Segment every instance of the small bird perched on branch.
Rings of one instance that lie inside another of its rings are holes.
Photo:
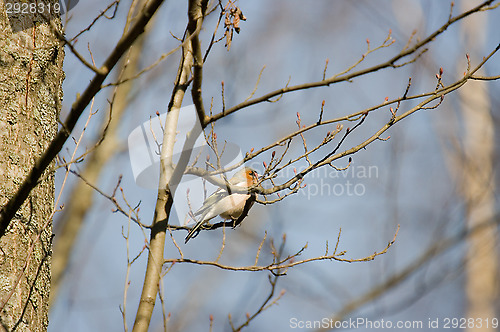
[[[193,236],[205,223],[219,215],[222,218],[226,220],[230,219],[237,220],[244,211],[247,200],[251,197],[250,193],[237,193],[237,192],[229,194],[227,188],[219,188],[205,200],[201,208],[193,214],[196,216],[201,215],[200,219],[194,227],[189,232],[185,239],[186,244]],[[234,174],[228,181],[232,186],[244,187],[242,188],[250,187],[258,183],[258,175],[256,171],[250,168],[246,167]],[[251,201],[249,206],[253,205],[253,201]]]

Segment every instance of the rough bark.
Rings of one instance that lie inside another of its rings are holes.
[[[58,17],[47,12],[30,14],[14,13],[7,15],[4,0],[0,4],[0,206],[4,206],[14,194],[36,161],[46,148],[57,132],[57,120],[62,98],[62,83],[64,76],[62,69],[64,52],[47,21],[49,17],[60,30],[61,24]],[[54,181],[53,166],[45,171],[42,179],[16,214],[6,233],[0,240],[0,330],[15,331],[47,331],[48,320],[52,225],[51,221],[54,209]],[[37,8],[49,8],[43,6],[57,1],[38,1],[44,5]]]

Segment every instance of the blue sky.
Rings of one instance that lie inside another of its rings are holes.
[[[283,233],[287,234],[286,254],[294,253],[307,243],[308,247],[300,258],[323,255],[326,241],[333,246],[342,228],[339,249],[347,251],[346,257],[357,258],[382,250],[393,237],[399,223],[400,229],[396,244],[384,255],[371,262],[351,264],[329,261],[311,263],[291,269],[278,281],[277,292],[286,289],[285,296],[253,322],[247,331],[290,330],[290,319],[311,321],[329,317],[349,302],[409,264],[431,244],[460,230],[463,224],[463,206],[456,194],[456,183],[445,162],[443,129],[459,104],[456,93],[448,96],[439,109],[418,112],[389,130],[390,140],[375,142],[352,157],[354,170],[377,169],[371,176],[338,177],[333,169],[308,176],[303,191],[271,206],[256,205],[241,227],[227,231],[227,247],[222,260],[233,265],[253,264],[256,250],[265,233],[279,242]],[[359,67],[364,68],[388,59],[402,48],[413,30],[417,29],[416,38],[425,36],[445,22],[449,13],[449,1],[378,1],[367,1],[238,1],[246,18],[228,53],[221,43],[215,46],[205,65],[203,91],[206,109],[212,97],[215,112],[219,111],[221,80],[225,84],[226,105],[231,106],[244,100],[253,90],[261,68],[266,65],[255,96],[286,86],[321,79],[326,59],[329,59],[328,76],[341,71],[357,60],[366,49],[368,38],[372,48],[383,42],[390,29],[396,42],[390,47],[369,56]],[[325,100],[324,119],[345,115],[402,95],[411,76],[411,94],[432,90],[439,67],[444,67],[446,83],[452,82],[466,68],[465,53],[487,54],[500,41],[499,10],[481,14],[487,22],[484,50],[468,50],[460,38],[458,25],[451,27],[430,46],[430,50],[412,66],[399,69],[388,69],[333,86],[287,94],[279,102],[255,105],[216,123],[217,138],[236,144],[244,152],[272,143],[296,127],[296,113],[300,112],[304,125],[317,121],[321,103]],[[123,331],[119,307],[122,303],[126,268],[126,244],[121,232],[128,222],[123,216],[111,213],[111,204],[97,195],[74,253],[65,284],[51,316],[50,331]],[[215,330],[229,331],[226,314],[231,313],[236,323],[243,321],[246,313],[256,310],[269,291],[268,272],[228,272],[214,268],[178,264],[165,276],[166,310],[172,313],[172,322],[192,331],[208,330],[209,313],[215,316]],[[464,246],[459,246],[426,267],[373,303],[351,314],[373,320],[418,321],[464,315],[463,277],[459,271]],[[126,139],[132,130],[157,112],[164,113],[168,104],[179,56],[174,54],[152,72],[139,79],[121,128],[123,151],[104,169],[99,185],[106,192],[111,192],[120,174],[127,199],[134,205],[140,201],[142,222],[149,223],[154,209],[156,192],[135,185],[126,148]],[[144,67],[178,44],[169,33],[182,36],[186,21],[186,5],[171,0],[160,9],[141,62]],[[124,2],[115,20],[99,22],[92,30],[79,38],[78,47],[83,54],[90,43],[96,63],[101,63],[123,29]],[[91,75],[67,50],[65,64],[66,77],[63,117],[77,93],[83,90]],[[221,241],[221,230],[202,233],[182,248],[187,258],[212,259],[217,256]],[[142,285],[146,254],[131,267],[127,323],[132,326]],[[344,148],[357,144],[368,137],[390,118],[389,109],[376,111],[345,143]],[[72,36],[88,24],[102,5],[81,2],[72,12],[73,18],[67,25],[67,35]],[[95,133],[107,111],[108,90],[96,97],[95,108],[100,110],[87,131],[89,136]],[[132,257],[144,246],[144,235],[138,227],[131,224],[129,246]],[[214,28],[216,15],[207,19],[201,38],[204,46]],[[158,300],[151,331],[161,330],[161,309]],[[489,74],[498,74],[499,63],[497,55],[485,69]],[[327,130],[320,129],[306,137],[311,142],[321,140]],[[364,189],[362,195],[347,195],[348,184]],[[164,257],[177,257],[175,247],[168,241]],[[296,140],[290,153],[295,156],[301,152],[301,142]],[[173,235],[180,244],[186,233],[179,232]],[[269,260],[269,249],[264,249],[261,260]],[[348,160],[340,159],[335,166],[344,167]],[[487,86],[498,91],[498,82]],[[402,105],[402,112],[413,104]],[[185,105],[192,104],[186,94]],[[270,156],[257,160],[259,165]]]

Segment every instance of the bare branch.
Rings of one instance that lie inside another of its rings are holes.
[[[100,73],[96,73],[94,77],[82,94],[77,97],[62,128],[51,142],[42,156],[38,159],[28,175],[16,193],[2,209],[0,212],[0,237],[4,235],[9,224],[14,215],[26,199],[31,191],[36,185],[39,179],[42,174],[62,148],[75,126],[80,116],[92,99],[100,90],[102,84],[108,75],[120,58],[143,32],[146,25],[164,0],[152,0],[141,13],[133,27],[119,40],[117,44],[100,69]]]
[[[350,263],[363,262],[374,260],[378,256],[385,254],[391,246],[395,243],[397,235],[399,231],[399,224],[392,240],[388,243],[386,247],[380,251],[377,251],[370,255],[360,258],[342,258],[348,252],[344,251],[339,253],[335,252],[331,254],[327,254],[320,256],[299,260],[295,260],[291,259],[300,255],[307,247],[306,245],[294,255],[291,255],[267,265],[254,265],[237,267],[235,266],[227,265],[212,261],[204,261],[186,258],[176,259],[165,259],[163,264],[174,263],[188,263],[198,265],[204,265],[213,266],[221,269],[233,271],[273,271],[275,272],[288,269],[294,266],[316,261],[331,260]]]
[[[317,87],[326,86],[340,82],[349,81],[357,77],[361,76],[387,68],[396,68],[401,66],[395,63],[416,52],[424,46],[432,42],[437,37],[447,30],[449,26],[461,20],[466,17],[479,11],[485,10],[495,0],[489,0],[461,14],[454,17],[450,17],[445,24],[412,47],[406,47],[398,54],[387,61],[371,67],[354,72],[349,74],[349,70],[344,71],[327,79],[315,82],[301,84],[293,86],[288,86],[268,93],[262,96],[243,102],[228,109],[223,113],[216,114],[210,117],[209,122],[215,121],[227,115],[238,111],[242,109],[259,103],[271,100],[274,97],[295,91],[303,90]],[[376,49],[383,48],[388,39]],[[353,68],[357,65],[356,63],[351,67]],[[366,52],[371,53],[374,50]]]

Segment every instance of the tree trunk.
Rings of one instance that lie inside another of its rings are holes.
[[[61,29],[61,21],[56,15],[48,13],[49,3],[52,5],[58,1],[38,1],[37,13],[16,12],[15,6],[7,7],[5,1],[0,0],[0,205],[4,206],[15,193],[30,170],[57,132],[57,121],[62,99],[62,83],[64,76],[62,65],[64,54],[60,41],[55,36],[46,18],[51,18],[54,27]],[[48,315],[52,226],[51,222],[54,210],[54,173],[52,167],[45,172],[42,179],[16,214],[5,234],[0,240],[0,331],[47,331]],[[10,9],[9,15],[5,9]]]
[[[468,83],[459,91],[462,101],[462,113],[465,129],[463,159],[463,174],[461,186],[466,209],[467,227],[472,228],[482,223],[490,221],[494,217],[495,203],[494,197],[495,187],[493,168],[494,144],[494,122],[491,112],[491,104],[486,83],[473,81]],[[492,225],[475,232],[468,240],[467,254],[465,270],[466,276],[466,282],[465,286],[467,299],[466,317],[475,320],[475,324],[467,325],[467,331],[496,331],[491,325],[491,319],[497,316],[495,309],[495,304],[498,294],[498,282],[497,225]],[[479,16],[474,16],[463,22],[461,27],[463,42],[470,54],[471,60],[477,62],[481,60],[479,55],[484,46],[484,37],[481,32],[486,26],[486,18]],[[475,4],[468,2],[463,2],[463,6],[470,6]]]

